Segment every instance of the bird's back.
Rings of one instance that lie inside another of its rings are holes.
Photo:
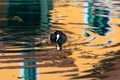
[[[60,43],[58,44],[63,44],[67,41],[67,37],[65,33],[64,35],[64,33],[60,31],[58,31],[54,32],[54,33],[50,35],[50,38],[51,42]],[[59,35],[59,39],[57,41],[57,35]]]
[[[63,33],[61,33],[60,37],[57,42],[61,44],[64,44],[67,40],[67,36]]]

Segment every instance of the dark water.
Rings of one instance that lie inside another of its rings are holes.
[[[2,0],[4,1],[0,1],[0,8],[1,6],[0,15],[0,37],[1,49],[0,49],[4,55],[8,53],[9,53],[12,55],[14,53],[18,54],[20,50],[20,55],[18,55],[19,58],[21,54],[22,55],[31,55],[36,53],[34,47],[42,45],[43,44],[38,44],[36,45],[37,42],[43,41],[49,37],[47,35],[50,33],[46,31],[49,30],[51,26],[50,24],[49,26],[50,15],[49,10],[52,10],[53,8],[53,2],[52,0],[46,1],[48,0]],[[33,67],[34,68],[30,67],[32,68],[24,68],[21,74],[23,74],[24,78],[24,80],[37,80],[37,76],[36,78],[37,72],[37,68]],[[30,61],[31,60],[35,58],[24,57],[24,56],[21,59],[21,60],[16,61],[18,62],[25,61],[23,62],[22,62],[22,66],[30,66],[35,65],[37,64],[36,60]],[[9,49],[7,52],[7,47],[12,47],[13,50],[9,52]],[[17,50],[16,51],[13,49],[17,48]],[[25,47],[27,51],[24,51]],[[30,48],[30,50],[27,50],[27,48]],[[13,61],[11,60],[13,63],[15,62],[13,59]],[[9,63],[9,59],[8,62],[6,63]]]
[[[58,60],[60,61],[59,65],[57,65],[59,67],[66,67],[66,63],[68,68],[69,67],[77,67],[74,63],[74,59],[65,57],[72,54],[72,50],[68,49],[62,51],[61,53],[63,53],[62,55],[53,48],[54,49],[44,49],[44,47],[46,47],[50,46],[48,39],[50,33],[51,33],[52,26],[51,19],[52,21],[51,15],[53,14],[49,11],[52,11],[55,7],[52,5],[58,0],[1,0],[0,3],[0,43],[1,63],[19,63],[22,65],[15,66],[17,65],[13,66],[14,65],[8,66],[0,67],[0,69],[12,69],[12,68],[16,69],[20,69],[21,71],[22,76],[18,77],[24,80],[39,80],[37,76],[39,75],[38,68],[41,67],[52,67],[56,66],[56,63],[56,61],[54,64],[54,60]],[[86,4],[83,6],[76,5],[72,7],[80,8],[84,8],[85,12],[85,23],[82,24],[86,24],[91,27],[85,29],[85,30],[90,31],[101,36],[106,36],[112,31],[112,27],[109,23],[111,18],[119,18],[120,16],[117,14],[111,14],[111,12],[120,12],[119,1],[106,0],[104,1],[96,0],[72,0],[70,1],[76,2],[83,2]],[[72,75],[67,75],[65,76],[69,76],[73,79],[71,80],[78,79],[92,77],[96,77],[91,74],[92,76],[89,75],[87,76],[80,77],[76,74],[70,74]],[[39,64],[45,61],[53,61],[53,64],[49,63]],[[71,70],[66,72],[77,72],[78,70],[79,69],[75,69]],[[69,4],[70,0],[67,0],[63,1]],[[60,73],[59,71],[57,72],[51,72],[51,74]],[[53,24],[58,24],[60,23],[54,22]],[[93,70],[89,70],[88,72],[95,71]],[[61,7],[65,7],[64,3]],[[119,26],[120,24],[112,24]],[[41,73],[44,74],[50,74],[49,73],[45,72],[47,73]],[[54,53],[58,53],[58,55],[55,55]],[[72,23],[76,24],[76,21]],[[53,55],[48,53],[52,53],[53,51]],[[12,55],[7,55],[7,54],[11,54]],[[72,5],[68,5],[66,6],[70,6]],[[65,60],[61,60],[61,58],[63,59]],[[57,5],[60,6],[62,5]],[[85,36],[87,35],[86,33]],[[65,71],[60,71],[63,72]]]

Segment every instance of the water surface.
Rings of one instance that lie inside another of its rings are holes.
[[[2,0],[0,3],[0,42],[0,69],[1,79],[7,80],[11,79],[12,80],[42,80],[70,80],[102,80],[108,77],[104,72],[113,70],[113,65],[114,65],[113,61],[119,57],[120,42],[120,38],[117,36],[120,32],[120,21],[119,16],[120,12],[119,1],[109,0],[99,1],[101,0],[43,0],[16,0],[18,1],[12,0]],[[49,37],[50,34],[56,30],[60,30],[64,32],[68,36],[68,40],[63,46],[63,51],[56,51],[55,46],[50,44]],[[5,76],[4,78],[3,73]]]

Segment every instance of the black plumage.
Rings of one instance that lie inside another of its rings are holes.
[[[50,36],[50,41],[55,43],[56,45],[57,50],[62,50],[62,45],[67,41],[67,37],[66,34],[61,31],[57,31],[59,30],[56,31],[52,34]]]

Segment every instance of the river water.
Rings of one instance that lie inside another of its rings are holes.
[[[0,3],[0,60],[0,79],[3,80],[101,80],[105,79],[110,76],[105,75],[105,71],[106,72],[114,70],[113,66],[116,64],[113,61],[119,58],[119,51],[120,39],[118,35],[120,32],[120,2],[115,0],[58,0],[1,0]],[[50,34],[57,30],[61,30],[66,34],[68,38],[67,42],[63,46],[63,51],[56,51],[55,45],[50,43],[49,38]],[[118,80],[117,78],[113,80]]]

